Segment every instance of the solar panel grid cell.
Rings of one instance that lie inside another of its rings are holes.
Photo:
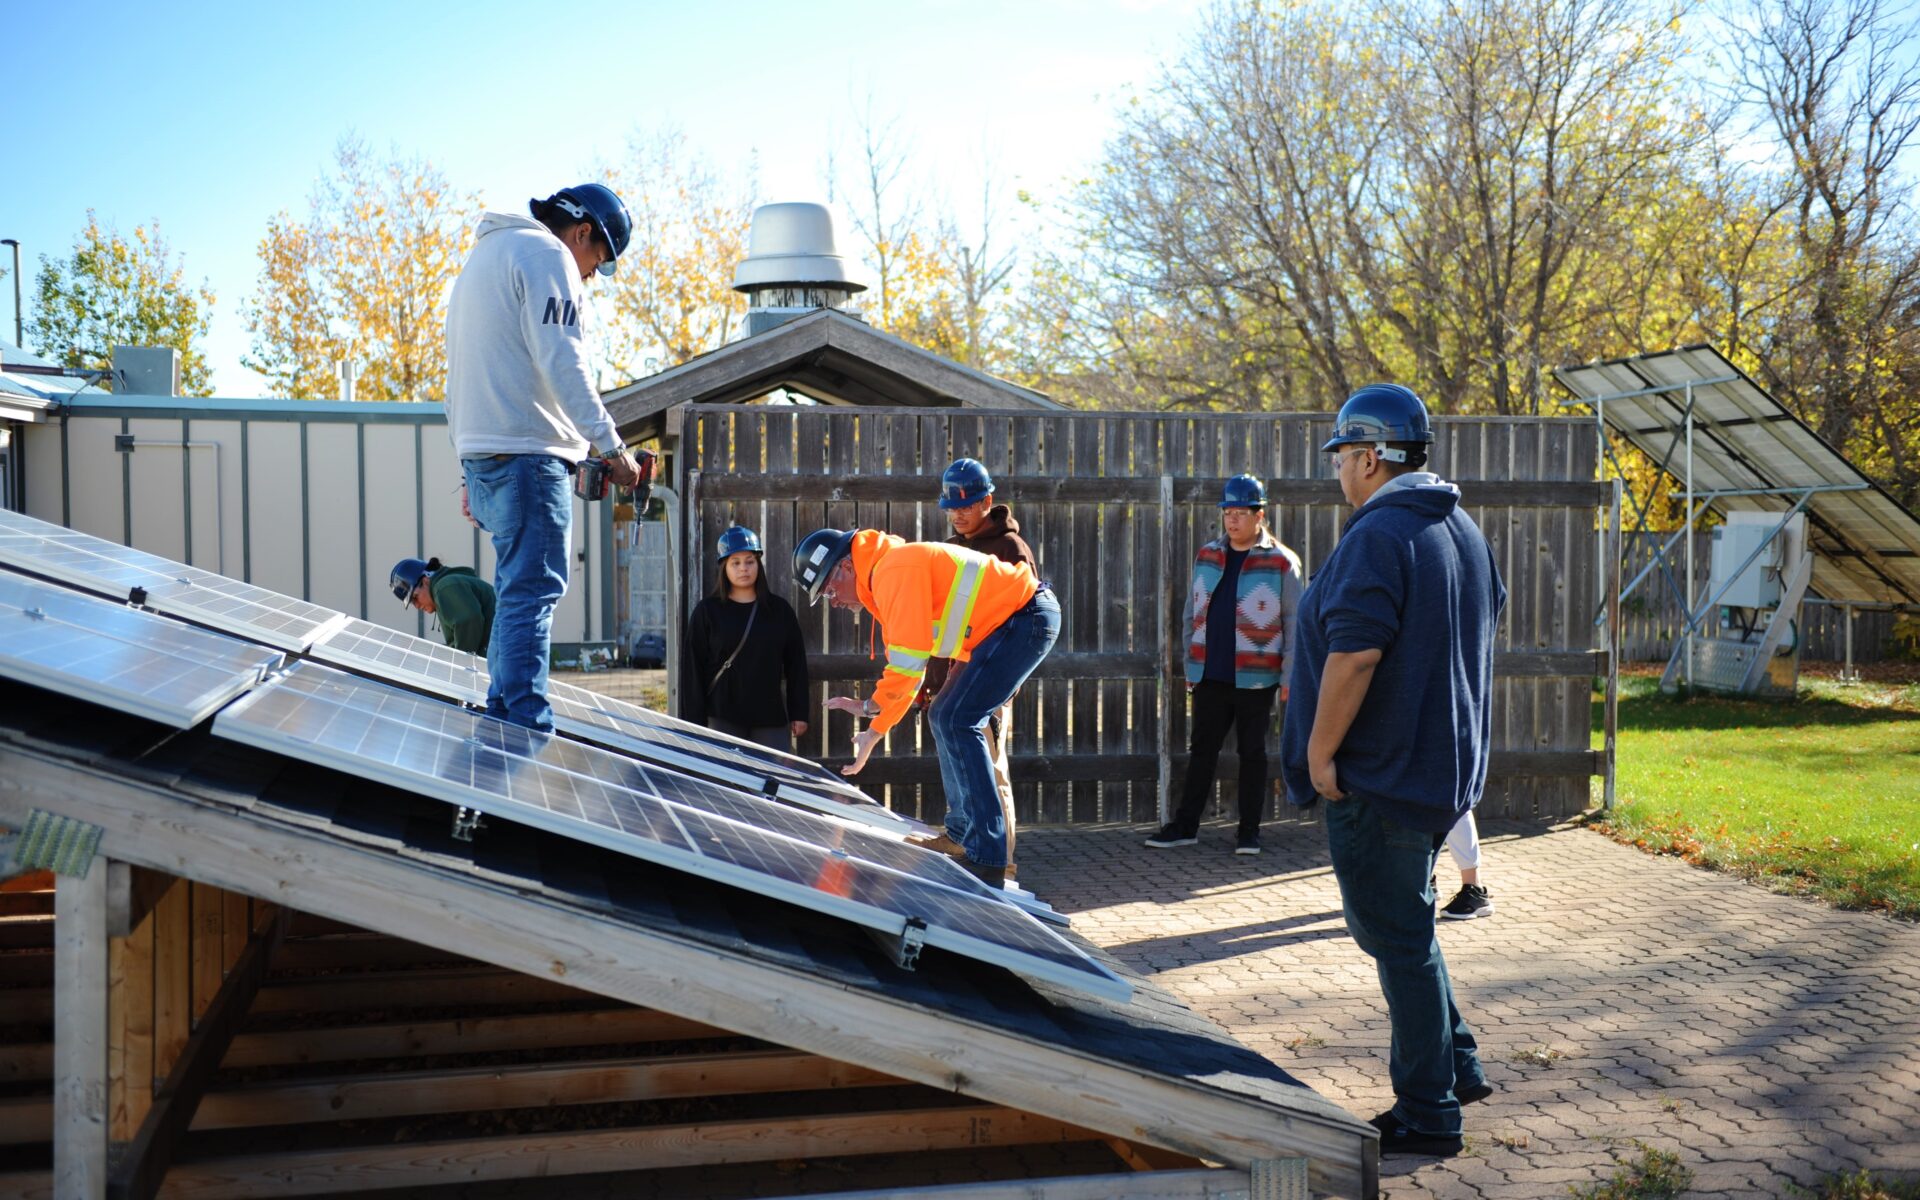
[[[147,593],[143,602],[156,610],[288,650],[300,651],[348,620],[344,614],[311,603],[13,512],[0,512],[0,563],[118,599],[127,597],[136,587]]]
[[[676,869],[687,870],[897,935],[911,916],[927,923],[927,942],[1091,992],[1123,1000],[1131,989],[1020,910],[987,892],[949,859],[571,741],[541,735],[458,708],[312,664],[302,664],[230,707],[215,721],[216,734],[473,807],[502,819],[527,824]]]
[[[180,728],[191,727],[262,678],[282,657],[274,651],[186,626],[155,615],[0,570],[0,674]]]

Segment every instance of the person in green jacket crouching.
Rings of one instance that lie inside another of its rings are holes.
[[[468,567],[444,567],[438,558],[427,559],[408,558],[400,560],[393,569],[389,581],[396,599],[436,618],[447,644],[457,650],[483,656],[487,653],[494,617],[496,599],[494,588]]]

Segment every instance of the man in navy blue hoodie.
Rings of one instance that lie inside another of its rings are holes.
[[[1355,508],[1333,553],[1318,566],[1298,612],[1283,739],[1283,769],[1291,803],[1306,807],[1326,798],[1329,847],[1349,930],[1360,948],[1376,961],[1391,1025],[1390,1074],[1397,1103],[1372,1121],[1381,1132],[1381,1152],[1451,1156],[1461,1150],[1461,1105],[1490,1096],[1472,1032],[1456,1007],[1436,931],[1430,876],[1446,833],[1482,796],[1487,772],[1495,630],[1506,595],[1485,536],[1461,508],[1459,488],[1422,469],[1433,437],[1424,404],[1409,388],[1385,384],[1366,387],[1347,398],[1327,445],[1345,500]]]

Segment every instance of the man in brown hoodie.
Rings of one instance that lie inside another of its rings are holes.
[[[985,466],[972,458],[959,458],[943,472],[939,502],[954,531],[948,542],[1015,564],[1023,562],[1039,577],[1036,560],[1008,506],[993,503],[994,484]],[[1010,700],[989,723],[988,734],[993,765],[1007,832],[1008,878],[1014,878],[1015,817],[1008,762],[1012,705]],[[945,684],[952,666],[951,660],[935,659],[930,660],[918,704],[924,709]]]

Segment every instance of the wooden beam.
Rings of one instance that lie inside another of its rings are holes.
[[[285,940],[280,948],[274,966],[277,971],[331,971],[345,968],[400,967],[431,963],[447,963],[464,957],[413,942],[372,933],[362,935]]]
[[[53,979],[53,955],[50,950],[41,952],[18,952],[0,956],[0,988],[31,987],[51,986]]]
[[[53,1124],[52,1100],[50,1095],[32,1095],[0,1098],[0,1145],[13,1145],[43,1143],[51,1140]],[[0,1195],[9,1194],[0,1188]]]
[[[995,1106],[966,1106],[878,1113],[742,1120],[417,1143],[363,1145],[197,1161],[176,1166],[166,1182],[168,1200],[234,1200],[266,1194],[282,1196],[445,1183],[453,1171],[464,1182],[692,1167],[826,1157],[1062,1143],[1089,1140],[1095,1135],[1059,1120]]]
[[[726,1030],[658,1011],[626,1008],[609,1010],[415,1022],[242,1034],[234,1038],[224,1064],[230,1067],[248,1067],[561,1047],[632,1044],[730,1036]]]
[[[54,891],[49,888],[12,892],[0,893],[0,917],[44,914],[51,915],[54,909]]]
[[[85,877],[59,876],[56,881],[55,1058],[53,1106],[54,1146],[53,1178],[58,1195],[76,1200],[92,1200],[105,1194],[109,1125],[107,1008],[108,996],[107,877],[106,860],[96,854]]]
[[[215,1074],[267,971],[272,952],[284,927],[284,916],[271,929],[254,934],[234,970],[209,998],[196,1026],[135,1135],[118,1160],[106,1185],[109,1200],[149,1200],[158,1192],[211,1078]],[[194,899],[218,906],[221,902],[216,890],[203,883],[194,884]],[[196,921],[196,935],[218,947],[218,930]],[[209,955],[217,965],[218,953]]]
[[[1195,1168],[1144,1173],[1042,1178],[979,1183],[879,1189],[813,1195],[809,1200],[1247,1200],[1250,1183],[1248,1171],[1226,1168]]]
[[[668,1008],[685,1018],[1121,1137],[1244,1167],[1257,1159],[1308,1156],[1315,1189],[1342,1194],[1363,1194],[1376,1135],[1371,1128],[1303,1086],[1282,1104],[1234,1090],[1227,1079],[1187,1080],[1146,1071],[995,1026],[931,1011],[775,963],[751,961],[713,945],[546,900],[536,904],[484,878],[337,839],[259,814],[189,801],[163,786],[17,744],[0,743],[0,821],[21,820],[32,806],[101,824],[106,853],[133,861],[207,872],[207,880],[254,894],[295,898],[301,908],[652,1008]]]
[[[1189,1155],[1184,1155],[1147,1145],[1137,1145],[1122,1139],[1115,1138],[1106,1140],[1109,1147],[1134,1171],[1157,1171],[1192,1168],[1204,1165],[1201,1161]]]
[[[470,1006],[543,1003],[584,999],[592,994],[559,982],[502,970],[489,965],[419,970],[343,974],[296,980],[270,981],[256,997],[254,1013],[284,1012],[321,1012],[359,1009],[377,1005],[399,1008],[457,1005]]]
[[[47,948],[53,944],[53,914],[43,914],[0,916],[0,951],[26,950]]]
[[[32,988],[14,988],[5,990],[6,1012],[9,1024],[44,1024],[51,1021],[53,1012],[52,990],[47,987]],[[4,1054],[4,1048],[0,1048],[0,1054]]]
[[[54,1043],[17,1043],[0,1047],[0,1082],[13,1083],[43,1081],[53,1078],[55,1056]]]
[[[362,1074],[286,1083],[272,1082],[209,1093],[202,1101],[192,1127],[195,1131],[527,1107],[547,1107],[717,1095],[875,1087],[901,1084],[896,1077],[796,1051],[759,1049],[742,1052],[394,1073]]]

